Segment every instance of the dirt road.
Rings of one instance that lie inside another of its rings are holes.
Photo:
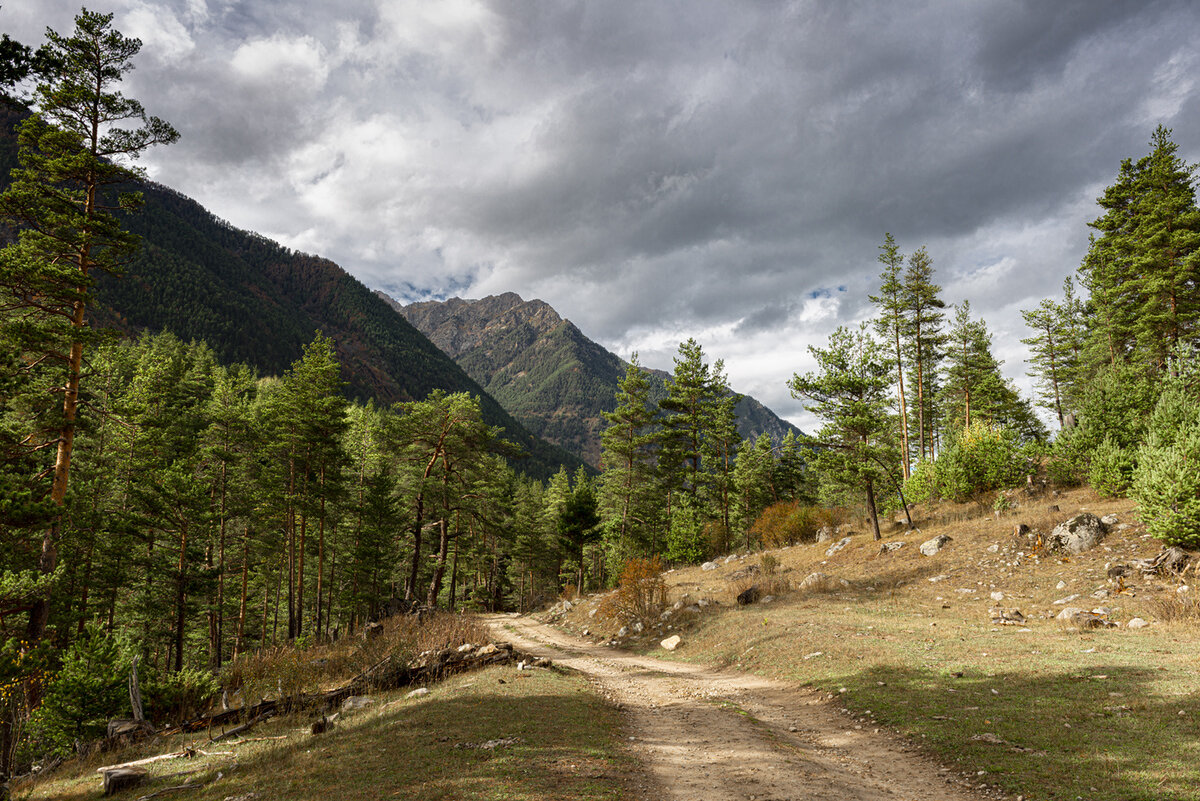
[[[578,639],[527,617],[497,614],[485,618],[498,640],[510,641],[520,649],[581,672],[625,713],[633,751],[647,766],[655,786],[646,788],[646,798],[717,801],[967,801],[981,798],[948,783],[938,769],[909,750],[902,743],[839,714],[812,691],[763,678],[633,655]]]

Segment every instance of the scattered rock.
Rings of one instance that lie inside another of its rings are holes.
[[[474,650],[474,645],[467,643],[458,647],[457,650],[458,653],[465,653]]]
[[[971,740],[993,744],[1003,744],[1006,742],[996,734],[987,732],[971,735]]]
[[[999,607],[996,607],[989,610],[989,614],[994,625],[1023,625],[1027,622],[1025,617],[1019,609],[1006,610]]]
[[[1053,605],[1064,605],[1079,598],[1081,596],[1078,594],[1073,594],[1064,598],[1053,601]]]
[[[851,542],[851,538],[847,536],[843,538],[826,550],[825,555],[828,557],[845,548]]]
[[[1115,565],[1108,568],[1106,572],[1107,577],[1111,579],[1125,577],[1131,575],[1132,569],[1127,565]]]
[[[341,711],[346,712],[353,711],[367,707],[374,703],[374,699],[364,696],[350,696],[344,700],[341,706]]]
[[[1076,625],[1084,629],[1096,628],[1115,627],[1116,623],[1086,610],[1074,607],[1066,607],[1057,615],[1055,619]]]
[[[629,632],[629,628],[626,626],[622,626],[617,633],[617,638],[624,638],[628,636]]]
[[[998,553],[1000,549],[999,544],[993,544],[986,549],[988,553]]]
[[[1066,582],[1062,580],[1060,580],[1056,585],[1056,589],[1060,589],[1058,590],[1064,589],[1068,586]]]
[[[1155,575],[1178,574],[1187,568],[1191,558],[1188,553],[1173,545],[1151,558],[1134,560],[1134,565],[1145,575]]]
[[[1104,538],[1105,528],[1101,521],[1093,514],[1084,512],[1071,518],[1055,527],[1045,542],[1049,551],[1063,551],[1073,554],[1081,553],[1096,547]]]
[[[1118,515],[1111,513],[1100,518],[1101,523],[1107,528],[1107,527],[1115,526],[1119,521]]]
[[[725,558],[724,563],[727,564],[732,563],[740,558],[735,554],[731,554]]]
[[[427,695],[431,691],[426,687],[422,687],[413,690],[406,694],[405,698],[412,698],[421,697]]]
[[[799,591],[810,590],[823,589],[829,586],[833,580],[831,576],[821,572],[814,572],[805,577],[797,586]]]
[[[823,543],[833,540],[834,532],[829,526],[823,526],[816,532],[816,543]]]
[[[990,598],[994,601],[998,602],[1004,599],[1004,593],[1001,591],[995,591],[990,594]]]
[[[717,563],[712,561],[707,561],[700,566],[703,571],[709,571],[716,570],[718,567]]]
[[[465,742],[455,743],[454,748],[460,748],[486,750],[494,750],[497,748],[509,746],[523,742],[523,738],[510,736],[508,737],[495,739],[480,743],[475,743]]]
[[[893,552],[898,550],[904,547],[906,543],[903,541],[896,541],[882,544],[879,553],[882,554]]]
[[[1131,619],[1127,622],[1126,627],[1130,629],[1139,629],[1144,628],[1150,625],[1147,621],[1139,617],[1136,617]]]
[[[255,792],[251,792],[246,794],[235,796],[226,796],[222,801],[255,801],[261,797]]]
[[[936,554],[946,546],[953,539],[947,535],[942,534],[924,542],[919,549],[922,554],[926,556],[932,556]]]
[[[660,641],[661,647],[669,651],[675,650],[681,642],[681,637],[677,634]]]
[[[486,656],[498,653],[500,649],[498,647],[495,643],[489,643],[483,646],[476,651],[476,656]]]

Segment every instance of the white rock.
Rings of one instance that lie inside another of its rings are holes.
[[[1118,515],[1111,513],[1100,518],[1101,523],[1107,527],[1116,525],[1119,521]]]
[[[943,534],[923,542],[919,549],[922,554],[926,556],[932,556],[936,554],[952,541],[952,538]]]
[[[356,710],[364,708],[374,703],[374,699],[364,696],[350,696],[344,700],[341,709],[343,712]]]
[[[1000,549],[999,544],[994,544],[985,549],[990,553],[998,553]]]
[[[1146,627],[1150,625],[1147,621],[1139,617],[1131,618],[1126,625],[1128,629],[1138,629]]]
[[[1081,596],[1078,594],[1074,594],[1058,600],[1053,601],[1053,605],[1063,605],[1071,602],[1079,598]]]
[[[1004,599],[1004,593],[1001,591],[997,591],[990,593],[990,598],[994,601],[1000,601]]]
[[[425,687],[415,689],[409,692],[405,697],[410,698],[420,697],[429,694],[430,690]]]
[[[617,638],[623,638],[629,635],[629,630],[627,626],[622,626],[617,633]]]
[[[1067,583],[1065,581],[1061,580],[1056,584],[1056,589],[1060,589],[1058,590],[1064,589],[1067,587]]]
[[[847,536],[843,538],[826,550],[825,555],[828,557],[845,548],[851,542],[851,538]]]
[[[735,561],[739,558],[736,554],[731,554],[725,558],[724,563],[727,564],[731,563]]]
[[[676,649],[681,642],[681,636],[676,634],[661,641],[660,646],[667,650],[672,651]]]

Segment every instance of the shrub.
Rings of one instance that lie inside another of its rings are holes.
[[[220,683],[215,675],[208,671],[186,667],[177,672],[148,676],[143,686],[143,693],[147,706],[147,714],[158,720],[166,720],[177,724],[194,717],[203,712],[220,691]]]
[[[704,561],[708,552],[707,547],[708,543],[705,531],[705,521],[700,510],[686,503],[681,505],[672,516],[667,545],[667,556],[670,561],[694,564]]]
[[[640,622],[645,626],[657,620],[666,604],[666,584],[662,576],[662,564],[656,555],[648,559],[629,559],[623,564],[617,589],[602,602],[601,611],[604,616],[626,623]]]
[[[1019,456],[1019,446],[1016,436],[1008,429],[986,422],[974,423],[958,432],[935,462],[938,490],[941,497],[960,502],[1000,489],[1006,489],[1018,484],[1029,468]]]
[[[750,532],[765,548],[775,548],[815,539],[817,531],[824,526],[834,526],[841,522],[844,515],[841,510],[815,506],[802,505],[795,501],[785,501],[771,505],[765,509],[751,526]]]
[[[1138,502],[1139,511],[1149,533],[1167,544],[1193,548],[1200,547],[1200,468],[1200,424],[1190,424],[1180,431],[1173,442],[1162,443],[1157,436],[1139,449],[1129,495]]]
[[[74,740],[90,740],[104,735],[109,719],[129,713],[128,674],[130,661],[117,638],[95,626],[89,626],[84,636],[75,641],[64,654],[61,668],[49,682],[42,705],[30,716],[30,737],[39,751],[66,756],[72,752]]]
[[[1107,436],[1092,453],[1088,468],[1088,483],[1099,494],[1108,497],[1123,497],[1130,485],[1135,465],[1134,453],[1129,449],[1123,447],[1112,438]]]
[[[1071,487],[1080,485],[1087,476],[1090,450],[1086,433],[1080,427],[1059,432],[1050,450],[1049,458],[1046,464],[1047,474],[1053,484],[1060,487]]]
[[[935,464],[932,460],[924,459],[917,462],[913,467],[910,473],[910,477],[904,482],[903,489],[906,500],[911,504],[928,502],[938,498],[937,475]]]

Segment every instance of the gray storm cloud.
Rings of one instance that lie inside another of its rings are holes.
[[[694,334],[714,358],[724,357],[734,384],[800,421],[804,414],[782,386],[793,370],[806,370],[805,345],[822,341],[834,326],[866,316],[882,234],[890,230],[906,252],[927,245],[949,302],[967,299],[987,319],[1012,377],[1024,374],[1019,309],[1057,291],[1082,256],[1096,195],[1115,175],[1121,158],[1142,155],[1157,123],[1172,127],[1185,159],[1200,159],[1200,108],[1194,92],[1200,12],[1185,2],[763,3],[419,2],[221,2],[217,0],[112,0],[118,28],[146,42],[128,91],[181,130],[182,142],[146,158],[155,178],[185,192],[235,224],[333,259],[371,286],[410,298],[514,292],[548,301],[595,339],[668,369],[673,342]],[[37,44],[46,25],[65,31],[78,7],[60,0],[0,7],[0,27],[24,42]]]

